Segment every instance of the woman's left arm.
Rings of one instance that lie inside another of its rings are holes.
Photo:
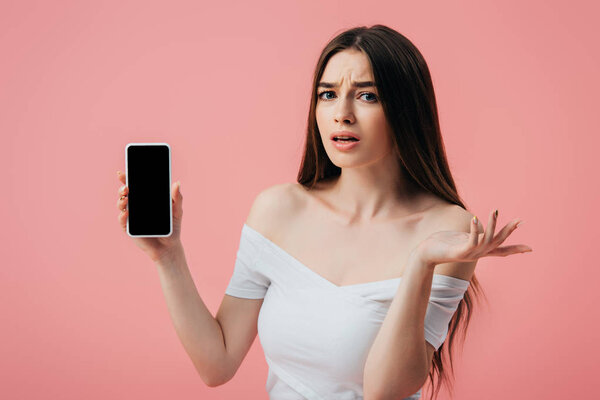
[[[382,400],[401,399],[416,393],[423,385],[430,371],[432,350],[427,347],[424,335],[425,317],[431,292],[433,274],[441,271],[445,274],[469,280],[478,259],[485,256],[506,256],[512,254],[533,251],[529,246],[523,245],[499,246],[515,229],[521,221],[515,220],[508,224],[494,236],[497,213],[492,211],[487,229],[484,233],[480,233],[479,224],[476,218],[472,218],[470,224],[470,232],[454,231],[442,231],[434,233],[418,245],[411,254],[398,289],[380,329],[369,352],[364,369],[363,390],[364,400]],[[466,270],[469,276],[465,278]]]

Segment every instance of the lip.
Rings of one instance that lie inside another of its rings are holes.
[[[347,143],[343,143],[332,140],[333,144],[333,146],[339,150],[340,150],[344,151],[349,150],[355,147],[359,144],[359,141],[356,141]]]
[[[360,137],[356,134],[352,132],[348,131],[336,131],[338,132],[333,132],[330,136],[330,140],[334,141],[334,137],[339,136],[348,136],[356,138],[358,140],[360,140]]]

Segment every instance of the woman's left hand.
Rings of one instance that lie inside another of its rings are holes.
[[[478,223],[474,221],[476,217],[471,219],[471,228],[470,233],[454,231],[443,231],[435,232],[419,244],[415,249],[416,253],[420,259],[428,265],[433,266],[444,263],[453,262],[464,262],[475,261],[482,257],[489,256],[500,256],[504,257],[513,254],[533,251],[528,245],[511,245],[499,247],[516,228],[521,221],[517,219],[507,224],[494,236],[495,225],[497,216],[495,211],[491,212],[487,229],[482,233],[478,233]]]

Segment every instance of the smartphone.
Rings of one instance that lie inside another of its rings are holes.
[[[172,211],[171,186],[171,147],[166,143],[128,143],[125,150],[126,172],[126,183],[129,189],[127,207],[128,211],[127,226],[128,235],[134,237],[169,237],[172,233]]]

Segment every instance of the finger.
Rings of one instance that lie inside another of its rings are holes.
[[[509,245],[507,246],[498,247],[491,251],[486,254],[486,256],[505,256],[513,254],[520,253],[533,252],[532,248],[526,245]]]
[[[126,184],[126,174],[121,172],[122,171],[117,171],[118,178],[121,183]]]
[[[119,197],[123,196],[127,196],[128,194],[128,186],[124,185],[123,185],[119,188],[118,193]]]
[[[479,237],[478,226],[479,222],[477,217],[475,215],[471,220],[471,224],[469,238],[469,242],[472,247],[476,247],[478,245],[479,241]]]
[[[117,208],[120,210],[125,209],[128,202],[128,197],[126,196],[121,196],[117,201]]]
[[[123,212],[123,210],[119,213],[118,217],[118,221],[123,231],[126,231],[126,228],[128,211],[126,208]]]
[[[180,190],[180,185],[181,187],[180,181],[178,181],[172,184],[171,192],[172,200],[175,202],[181,201],[182,202],[183,197]]]
[[[494,236],[495,226],[496,226],[497,214],[497,210],[493,210],[490,214],[489,218],[488,219],[488,224],[483,237],[482,244],[486,245],[490,244]]]
[[[504,226],[493,239],[491,243],[495,246],[498,246],[503,243],[510,234],[514,231],[521,221],[520,219],[515,219]]]
[[[182,208],[183,197],[180,190],[181,183],[178,181],[172,185],[171,193],[172,197],[173,209],[173,217],[179,219],[181,218],[183,213]]]
[[[481,220],[478,219],[477,228],[478,234],[483,234],[484,232],[484,228],[482,222],[481,224]]]

